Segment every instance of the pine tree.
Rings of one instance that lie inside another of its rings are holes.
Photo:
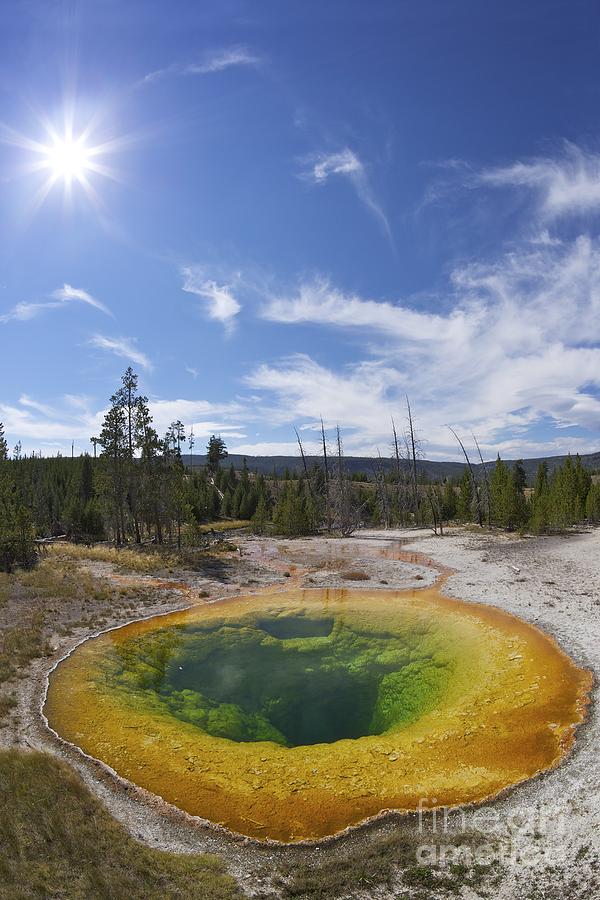
[[[32,568],[37,560],[35,533],[30,513],[26,506],[18,501],[15,484],[7,464],[3,462],[0,466],[0,571],[12,572],[15,567]]]
[[[509,519],[509,527],[514,528],[522,528],[526,523],[528,516],[527,504],[525,496],[526,479],[526,475],[523,467],[522,460],[517,460],[513,467],[511,479],[511,489]]]
[[[232,496],[231,492],[228,487],[223,494],[223,498],[221,502],[220,515],[224,518],[228,518],[232,517]]]
[[[577,454],[575,461],[574,472],[575,488],[577,500],[576,515],[575,521],[582,521],[585,516],[586,510],[586,501],[592,482],[591,476],[587,470],[583,467],[579,454]]]
[[[121,386],[112,398],[112,402],[122,407],[125,413],[126,451],[125,475],[127,482],[126,500],[130,515],[133,522],[136,544],[141,542],[138,489],[139,483],[139,473],[135,458],[135,453],[139,443],[140,429],[138,418],[140,405],[147,403],[147,399],[139,396],[137,392],[138,386],[138,377],[131,367],[128,367],[121,380]]]
[[[443,493],[442,504],[442,513],[444,521],[451,521],[457,516],[457,498],[455,488],[451,481],[447,480],[445,484]]]
[[[473,484],[469,469],[465,466],[459,485],[459,490],[456,507],[456,514],[459,520],[463,522],[467,522],[471,520],[473,507]]]
[[[292,537],[296,537],[312,533],[315,526],[311,517],[312,511],[308,504],[308,499],[304,497],[304,483],[300,480],[287,482],[276,504],[273,514],[274,533]]]
[[[171,423],[165,437],[165,442],[173,456],[181,460],[181,445],[186,441],[185,428],[180,419]]]
[[[4,433],[4,427],[2,422],[0,422],[0,461],[8,460],[8,445]]]
[[[127,473],[128,445],[125,412],[116,397],[112,397],[112,404],[105,417],[99,439],[102,448],[101,457],[104,464],[103,473],[104,477],[101,481],[101,491],[111,522],[117,545],[125,541],[127,531],[126,527],[125,504],[127,489]]]
[[[501,527],[511,529],[521,526],[525,520],[526,509],[523,489],[525,481],[525,473],[521,466],[518,462],[511,472],[498,455],[495,467],[490,477],[490,494],[492,522]]]
[[[268,524],[268,511],[266,501],[264,495],[261,494],[254,514],[252,517],[252,529],[255,534],[262,535],[266,533]]]
[[[211,474],[215,475],[220,466],[220,462],[228,456],[225,441],[219,436],[212,435],[209,440],[207,447],[207,467]]]
[[[533,531],[537,533],[544,531],[547,528],[549,519],[549,497],[548,464],[544,461],[538,465],[534,484],[531,511],[530,526]]]
[[[591,483],[586,499],[586,518],[591,522],[595,524],[600,524],[600,483]]]
[[[550,494],[550,523],[560,528],[569,527],[577,521],[580,514],[577,478],[575,468],[570,454],[561,467],[556,470],[551,481]]]

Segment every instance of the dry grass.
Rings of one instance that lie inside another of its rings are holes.
[[[366,573],[361,571],[349,571],[347,572],[341,573],[341,577],[343,580],[357,582],[362,581],[366,581],[370,580],[370,576]]]
[[[184,548],[180,551],[155,545],[147,545],[140,547],[119,548],[104,544],[89,546],[64,542],[48,545],[48,558],[64,562],[92,561],[109,563],[117,568],[142,574],[150,574],[193,565],[195,556],[199,553],[205,556],[215,553],[219,553],[234,551],[237,547],[224,539],[205,547],[196,548],[192,547]],[[242,520],[222,521],[200,526],[197,533],[205,535],[212,531],[220,534],[227,531],[240,529],[248,526],[249,522]],[[0,604],[2,598],[0,585]]]
[[[16,707],[17,703],[16,697],[14,693],[8,693],[4,692],[0,694],[0,722],[11,711]]]
[[[8,573],[0,572],[0,608],[1,608],[7,605],[10,594],[11,577]]]
[[[37,598],[48,598],[73,599],[79,597],[95,595],[98,591],[99,585],[92,575],[82,570],[77,564],[77,560],[68,553],[61,552],[58,546],[49,548],[48,555],[43,558],[37,567],[29,571],[18,571],[13,577],[13,586],[16,582],[31,595]]]
[[[166,552],[155,552],[151,550],[119,548],[103,545],[88,546],[68,543],[57,543],[48,548],[49,555],[52,559],[79,561],[93,561],[109,563],[117,567],[143,574],[161,571],[176,567],[178,563],[177,554]]]
[[[7,681],[15,676],[17,669],[28,664],[32,659],[46,654],[49,650],[43,635],[44,617],[41,612],[36,612],[27,620],[21,624],[5,630],[0,634],[0,683]]]
[[[493,887],[498,879],[495,865],[467,867],[459,864],[445,867],[416,865],[416,853],[418,846],[424,843],[438,844],[440,838],[428,837],[425,841],[414,826],[399,829],[395,835],[375,838],[352,848],[329,854],[323,853],[320,860],[282,867],[274,881],[278,898],[303,898],[307,900],[330,900],[353,897],[358,894],[362,896],[379,895],[379,889],[383,886],[393,891],[393,896],[399,900],[433,900],[438,897],[457,896],[466,888]],[[442,835],[442,843],[476,847],[485,841],[483,834]]]
[[[48,640],[53,631],[69,635],[74,627],[99,627],[118,610],[131,606],[134,595],[136,605],[152,602],[152,594],[141,587],[118,587],[100,581],[81,568],[77,561],[60,554],[58,549],[45,556],[33,571],[20,571],[0,577],[0,685],[23,677],[22,670],[34,659],[51,653]],[[14,706],[10,693],[0,693],[0,723]]]
[[[200,533],[210,533],[212,529],[216,532],[220,532],[245,528],[250,526],[250,520],[221,520],[211,523],[209,523],[199,526]]]
[[[150,849],[132,839],[119,824],[115,822],[72,771],[46,754],[10,752],[0,753],[0,896],[9,900],[32,900],[38,898],[67,898],[71,900],[163,900],[168,897],[183,900],[232,900],[243,897],[233,878],[226,874],[223,863],[214,857],[203,855],[176,855]]]

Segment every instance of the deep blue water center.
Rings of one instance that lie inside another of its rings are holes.
[[[378,634],[349,627],[334,617],[289,614],[244,620],[234,624],[222,621],[209,625],[198,624],[168,628],[132,641],[122,648],[123,665],[117,678],[125,680],[129,689],[134,679],[147,697],[149,691],[172,715],[213,735],[236,741],[272,741],[287,746],[327,743],[380,733],[399,722],[413,720],[435,695],[443,680],[444,668],[435,662],[431,655],[419,650],[423,634]]]

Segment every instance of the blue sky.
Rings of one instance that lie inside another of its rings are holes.
[[[126,365],[134,365],[161,431],[175,418],[194,426],[198,450],[212,431],[221,432],[231,450],[252,453],[295,452],[293,426],[300,428],[310,449],[320,415],[330,429],[341,423],[347,453],[388,453],[391,414],[401,427],[408,393],[427,457],[456,457],[448,423],[467,437],[474,430],[486,455],[527,456],[600,448],[600,404],[600,15],[594,2],[352,2],[111,2],[28,2],[0,3],[0,414],[10,442],[47,453],[86,449]]]

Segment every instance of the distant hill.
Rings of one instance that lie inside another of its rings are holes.
[[[236,470],[242,469],[244,457],[249,470],[257,474],[282,476],[286,469],[291,473],[302,473],[303,465],[300,456],[245,456],[231,453],[221,465],[226,466],[233,465]],[[447,478],[460,478],[466,465],[464,462],[419,460],[418,465],[419,472],[435,480],[443,480]],[[352,474],[364,473],[372,478],[376,465],[380,463],[388,472],[395,464],[393,459],[387,458],[359,457],[345,456],[344,460],[347,470]],[[564,462],[566,455],[526,459],[522,461],[529,482],[533,481],[539,463],[546,461],[551,472]],[[600,451],[589,454],[581,455],[582,464],[590,471],[600,471]],[[193,456],[193,468],[206,465],[206,456],[199,454]],[[308,467],[316,463],[322,466],[323,460],[321,456],[306,456]],[[190,466],[190,455],[183,454],[183,460],[186,465]],[[507,465],[512,466],[516,460],[505,460]],[[494,460],[485,463],[490,468],[494,466]],[[481,469],[481,464],[473,465],[476,470]]]

